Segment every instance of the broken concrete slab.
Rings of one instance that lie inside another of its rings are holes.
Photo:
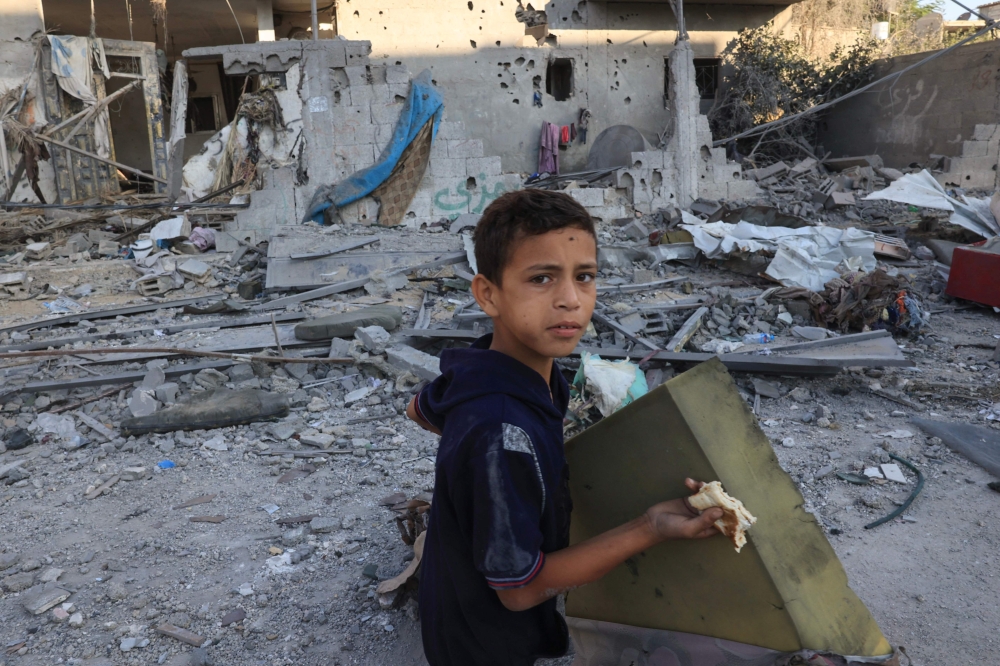
[[[190,402],[175,405],[155,414],[124,420],[121,425],[121,432],[124,437],[148,433],[162,433],[182,430],[209,429],[255,422],[287,416],[289,409],[286,397],[275,393],[252,389],[233,391],[226,389],[218,389],[209,396]]]
[[[402,321],[402,311],[398,306],[384,305],[377,305],[300,323],[295,326],[294,333],[297,339],[310,341],[353,337],[358,328],[370,326],[379,326],[387,331],[391,331],[398,327]]]
[[[386,349],[387,362],[395,368],[403,372],[409,372],[422,380],[433,381],[440,373],[440,359],[434,356],[407,346],[396,346]]]
[[[355,337],[361,344],[365,350],[373,354],[382,354],[385,350],[390,338],[389,334],[382,326],[371,326],[359,327],[355,332]]]
[[[23,607],[30,613],[34,615],[39,615],[65,601],[70,597],[71,592],[58,586],[53,582],[35,586],[23,592],[21,596],[21,602]]]

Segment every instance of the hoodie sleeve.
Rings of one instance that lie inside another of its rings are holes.
[[[534,447],[526,432],[513,424],[503,423],[481,438],[478,454],[470,457],[473,507],[473,553],[475,566],[485,577],[490,587],[500,589],[524,587],[537,576],[543,565],[541,518],[546,496]]]
[[[443,431],[445,420],[443,411],[438,409],[441,403],[444,392],[448,386],[449,380],[445,375],[441,375],[418,393],[415,405],[418,416],[438,429]]]

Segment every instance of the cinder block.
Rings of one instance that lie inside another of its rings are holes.
[[[483,144],[481,140],[471,139],[462,139],[458,140],[450,140],[446,141],[449,158],[466,158],[483,157],[484,153]]]
[[[410,81],[410,74],[406,67],[401,65],[391,65],[386,67],[386,83],[391,84],[404,84],[409,85]]]
[[[988,141],[994,138],[998,132],[998,125],[994,124],[977,124],[974,129],[973,139],[977,141]]]
[[[992,175],[997,164],[997,161],[995,157],[986,156],[976,157],[963,156],[952,158],[948,171],[955,173],[964,172],[968,173],[985,172],[990,172]]]
[[[372,105],[385,105],[393,103],[393,95],[391,94],[389,86],[383,83],[381,84],[375,83],[370,86],[371,93]]]
[[[662,168],[664,163],[664,155],[663,151],[644,151],[642,152],[632,152],[631,157],[634,168],[645,168],[649,169],[658,168]]]
[[[373,144],[361,144],[357,145],[352,145],[338,146],[335,151],[336,155],[342,158],[349,164],[373,164],[375,157]]]
[[[346,125],[352,126],[367,125],[372,123],[372,115],[370,107],[365,107],[342,106],[340,107],[332,107],[331,112],[332,120],[336,129]]]
[[[371,113],[372,121],[376,124],[384,124],[395,125],[398,121],[402,108],[402,104],[379,104],[373,103],[371,107]]]
[[[730,200],[751,199],[757,198],[762,193],[754,182],[743,180],[734,180],[727,183],[727,195]]]
[[[357,145],[368,144],[374,144],[376,141],[376,125],[372,124],[364,124],[355,127],[354,130],[355,141]]]
[[[466,159],[441,158],[433,159],[430,160],[430,174],[436,178],[442,177],[455,178],[466,177]]]
[[[604,206],[605,200],[604,189],[598,188],[578,188],[564,191],[583,206],[587,208]]]
[[[474,157],[466,159],[466,168],[468,175],[477,177],[480,176],[497,176],[501,175],[501,159],[498,155],[488,157]]]
[[[606,222],[625,217],[631,215],[624,205],[609,206],[588,207],[588,211],[593,218]]]
[[[454,140],[466,138],[466,130],[462,121],[444,121],[440,122],[435,141],[446,140]]]
[[[409,206],[406,214],[408,217],[412,213],[414,217],[421,218],[426,218],[431,216],[433,211],[433,196],[429,193],[422,193],[418,192],[414,197]]]
[[[435,178],[433,187],[432,204],[432,217],[438,218],[443,217],[453,217],[459,214],[471,212],[469,210],[471,196],[465,185],[466,177],[457,178]]]
[[[403,101],[408,97],[410,88],[410,83],[404,84],[388,84],[394,101],[398,97],[402,99],[396,101]]]
[[[383,85],[387,83],[386,76],[386,65],[371,65],[369,68],[369,72],[370,82],[374,85]]]
[[[391,139],[394,133],[394,126],[389,124],[380,124],[374,126],[374,133],[377,152],[379,152],[387,146]]]
[[[367,65],[369,56],[371,52],[371,41],[350,41],[345,44],[347,58],[349,65]]]
[[[365,86],[369,84],[368,67],[357,65],[352,63],[344,68],[348,81],[350,87],[361,86]]]
[[[309,40],[301,42],[304,57],[308,60],[318,59],[324,68],[345,67],[347,63],[345,43],[339,40],[323,40],[314,42]]]
[[[962,157],[984,157],[988,155],[989,142],[985,141],[980,141],[964,141],[963,144]]]
[[[446,142],[442,140],[436,140],[432,142],[430,154],[431,160],[440,159],[448,159],[448,151]]]
[[[370,107],[374,100],[371,86],[351,86],[345,91],[350,93],[351,106],[358,107]]]
[[[712,200],[720,200],[725,199],[729,196],[727,183],[718,183],[707,181],[701,181],[698,185],[698,191],[699,197]]]

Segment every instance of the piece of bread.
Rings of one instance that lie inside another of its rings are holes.
[[[724,491],[719,480],[704,485],[698,493],[688,498],[689,504],[695,509],[701,512],[713,507],[719,507],[723,509],[724,513],[721,519],[717,520],[714,524],[722,533],[731,539],[738,554],[746,541],[745,532],[758,520],[745,507],[740,500],[733,498]]]

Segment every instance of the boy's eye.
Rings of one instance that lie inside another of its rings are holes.
[[[592,273],[583,273],[577,276],[577,282],[588,283],[592,282],[596,279],[596,275]]]
[[[538,275],[531,278],[531,282],[535,284],[545,284],[551,281],[551,277],[547,275]]]

